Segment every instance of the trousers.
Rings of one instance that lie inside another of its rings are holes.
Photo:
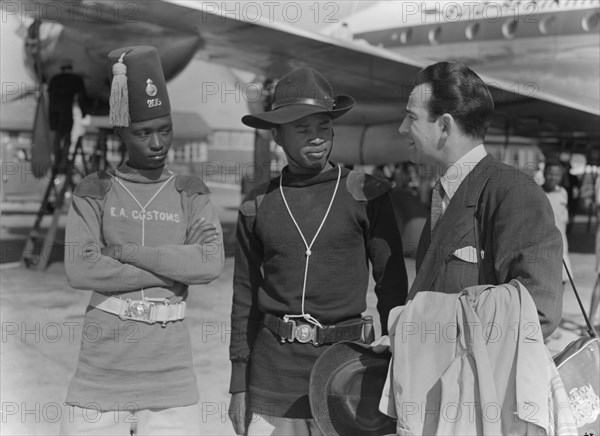
[[[60,434],[66,436],[70,435],[109,436],[192,435],[200,434],[200,426],[201,414],[198,404],[195,405],[165,409],[145,409],[137,411],[117,410],[101,411],[68,405],[68,413],[63,414],[61,425]]]

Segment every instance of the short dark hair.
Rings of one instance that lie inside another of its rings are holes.
[[[415,82],[415,87],[422,84],[430,84],[432,93],[428,103],[428,110],[431,118],[436,118],[446,113],[451,114],[466,135],[477,138],[483,139],[491,122],[494,109],[494,103],[489,90],[481,78],[469,68],[460,63],[438,62],[425,68],[418,73]]]
[[[565,169],[564,165],[558,160],[556,159],[547,159],[544,165],[544,172],[548,169],[552,167],[557,167],[561,169],[561,171],[564,171]]]

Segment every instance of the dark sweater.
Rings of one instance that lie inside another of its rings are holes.
[[[388,313],[391,308],[404,303],[407,292],[407,279],[400,236],[389,195],[389,184],[374,177],[343,169],[341,181],[329,215],[311,250],[305,298],[305,311],[324,324],[333,324],[359,316],[366,310],[366,295],[368,287],[369,261],[371,262],[382,329],[386,331]],[[252,382],[246,379],[248,362],[265,313],[281,316],[285,314],[301,315],[302,291],[306,258],[306,247],[285,206],[279,190],[279,178],[251,192],[240,208],[237,231],[238,245],[235,264],[230,355],[233,367],[230,389],[232,393],[246,391]],[[283,176],[284,194],[292,212],[309,245],[322,221],[334,191],[338,174],[337,167],[317,175],[295,175],[284,169]],[[316,348],[309,344],[285,344],[293,346],[295,353]],[[306,382],[302,389],[308,392],[307,377],[297,377],[296,373],[294,380],[295,385]],[[286,368],[272,368],[273,373],[286,373]],[[311,371],[308,365],[305,376]],[[262,359],[254,355],[253,360]]]

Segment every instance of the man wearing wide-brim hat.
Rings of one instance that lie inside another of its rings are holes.
[[[275,87],[270,111],[242,117],[242,123],[258,129],[270,129],[276,143],[284,149],[288,162],[281,175],[251,192],[240,206],[237,231],[238,243],[235,263],[230,356],[232,363],[230,416],[237,434],[320,434],[308,401],[310,372],[317,358],[333,344],[344,340],[359,341],[363,338],[363,323],[361,315],[366,309],[366,296],[371,262],[378,303],[377,307],[384,333],[389,311],[404,302],[407,290],[407,280],[400,237],[389,195],[390,184],[373,177],[343,168],[329,160],[333,144],[333,121],[350,110],[355,102],[350,96],[334,95],[332,87],[321,74],[311,68],[300,68],[282,77]],[[252,414],[243,418],[247,406]]]

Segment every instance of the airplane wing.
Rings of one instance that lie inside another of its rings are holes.
[[[199,54],[202,59],[261,74],[268,77],[277,77],[299,66],[312,66],[324,74],[340,92],[352,95],[365,108],[358,112],[359,121],[376,124],[400,120],[417,71],[432,62],[412,57],[403,56],[385,49],[350,41],[341,41],[290,26],[262,20],[239,20],[232,17],[232,11],[218,9],[210,1],[204,9],[198,10],[197,2],[172,0],[168,2],[152,2],[141,11],[141,18],[162,26],[200,32],[202,47]],[[561,54],[563,58],[551,76],[544,68],[548,63],[542,52],[537,59],[530,56],[526,61],[527,69],[515,68],[512,76],[504,75],[500,78],[493,74],[500,66],[491,62],[473,67],[491,87],[496,105],[497,121],[499,125],[510,123],[514,134],[537,135],[544,129],[555,135],[559,132],[572,132],[597,137],[600,132],[600,110],[597,92],[588,93],[589,99],[584,101],[576,96],[585,96],[585,92],[575,93],[569,99],[568,88],[578,86],[573,74],[566,71],[564,65],[571,68],[587,54],[574,49]],[[578,75],[591,75],[597,68],[587,68],[576,70]],[[599,80],[587,77],[584,83]],[[356,120],[349,116],[346,121],[352,123]],[[598,52],[592,58],[597,64]],[[507,61],[508,56],[497,63]]]
[[[336,92],[351,94],[358,102],[357,108],[343,118],[344,122],[371,125],[400,121],[416,72],[431,61],[403,56],[385,49],[352,41],[342,41],[290,26],[220,10],[217,2],[176,1],[148,1],[140,2],[105,0],[90,2],[68,2],[70,10],[48,18],[78,32],[99,37],[88,37],[86,41],[93,41],[94,49],[87,52],[99,55],[115,47],[115,40],[120,40],[121,44],[154,42],[160,49],[161,40],[170,37],[197,37],[196,56],[208,61],[256,73],[264,77],[277,77],[298,66],[312,66],[324,74],[335,86]],[[522,77],[516,72],[514,78],[495,78],[493,65],[476,65],[475,69],[490,86],[497,106],[496,126],[510,126],[511,133],[538,137],[546,129],[549,133],[598,138],[600,132],[599,121],[600,109],[552,92],[552,88],[536,82],[536,86],[524,86],[536,78]],[[31,1],[42,9],[56,1]],[[95,19],[90,21],[88,5],[93,5]],[[102,40],[111,42],[111,47],[103,47]]]

